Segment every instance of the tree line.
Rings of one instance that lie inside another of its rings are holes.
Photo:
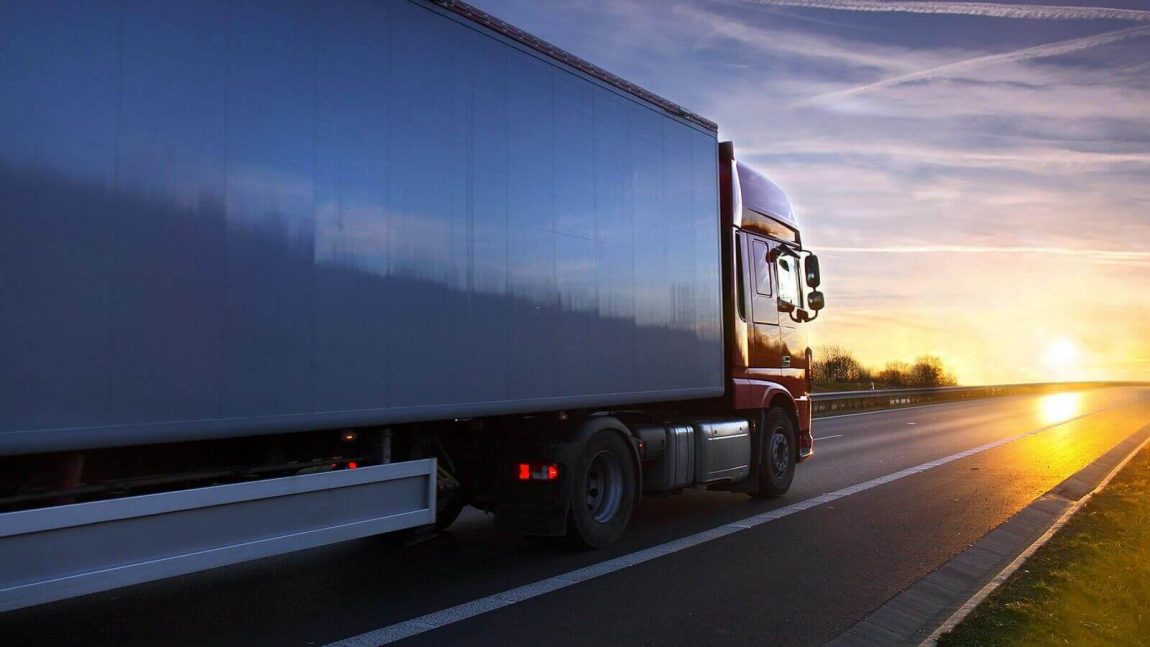
[[[921,355],[911,363],[900,361],[889,361],[879,371],[860,364],[849,350],[837,345],[830,345],[821,348],[814,356],[813,377],[817,384],[850,384],[871,388],[895,388],[949,386],[957,384],[955,377],[945,366],[939,357],[927,354]]]

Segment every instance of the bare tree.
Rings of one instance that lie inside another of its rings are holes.
[[[841,383],[866,381],[870,379],[869,371],[858,362],[848,350],[836,345],[821,347],[815,358],[813,371],[815,379],[819,381]]]
[[[901,388],[909,385],[911,380],[911,367],[906,362],[898,361],[892,361],[887,363],[877,377],[878,381],[888,388]]]
[[[910,370],[910,385],[918,387],[929,387],[953,385],[956,381],[952,374],[947,371],[941,359],[933,355],[920,355]]]
[[[857,361],[849,350],[837,345],[828,345],[820,348],[814,357],[813,376],[816,381],[824,383],[852,383],[865,385],[869,382],[871,387],[890,388],[949,386],[957,383],[955,378],[938,356],[926,354],[918,356],[912,364],[902,361],[888,361],[880,371],[872,371]]]

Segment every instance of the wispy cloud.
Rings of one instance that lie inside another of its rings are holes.
[[[906,254],[1035,254],[1065,256],[1071,256],[1085,260],[1095,260],[1111,262],[1137,262],[1150,261],[1150,251],[1109,250],[1074,248],[1030,246],[986,246],[964,245],[908,245],[904,246],[848,247],[820,246],[820,251],[830,253]]]
[[[996,65],[1062,55],[1143,36],[1150,36],[1150,26],[1141,26],[1072,39],[990,55],[974,57],[948,64],[928,68],[841,90],[821,94],[795,103],[796,107],[845,98],[916,81],[926,80],[959,72],[964,72]]]
[[[845,11],[932,14],[974,16],[1014,19],[1063,20],[1092,20],[1105,19],[1150,22],[1150,11],[1131,9],[1051,5],[1032,5],[977,2],[888,1],[882,0],[742,0],[751,4]]]
[[[1087,170],[1105,170],[1117,167],[1150,167],[1150,153],[1122,153],[1083,151],[1052,147],[1012,147],[1002,152],[983,151],[937,146],[909,144],[890,139],[876,137],[869,141],[851,141],[847,147],[840,141],[820,139],[798,139],[762,147],[740,149],[740,154],[757,157],[769,162],[786,157],[788,162],[796,164],[794,156],[803,156],[809,164],[826,163],[827,159],[859,158],[867,163],[897,160],[928,166],[940,166],[976,169],[1001,169],[1042,173],[1072,173]]]
[[[776,29],[740,20],[688,4],[676,4],[670,13],[676,18],[686,19],[676,25],[679,31],[668,38],[664,45],[669,51],[681,50],[684,41],[693,42],[696,48],[725,39],[755,51],[784,56],[827,61],[838,66],[867,67],[876,68],[892,73],[905,73],[914,70],[916,61],[907,61],[905,48],[887,47],[881,44],[862,44],[852,41],[844,41],[823,35],[791,30]],[[643,21],[653,20],[649,16],[643,15]],[[628,5],[620,5],[619,11]],[[676,28],[668,26],[668,31]]]

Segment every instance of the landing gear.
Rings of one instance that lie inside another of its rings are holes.
[[[437,476],[436,509],[436,515],[435,526],[437,530],[445,530],[453,524],[470,501],[469,491],[460,481],[457,477],[458,472],[454,463],[441,443],[435,441],[435,453],[438,460]]]
[[[437,502],[435,527],[439,530],[445,530],[455,522],[468,502],[468,498],[462,485],[441,465],[438,469],[437,482]]]

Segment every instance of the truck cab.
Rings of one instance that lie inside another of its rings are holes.
[[[813,454],[811,423],[812,354],[805,323],[814,320],[825,301],[817,289],[821,281],[817,256],[803,249],[802,235],[795,211],[783,190],[761,173],[736,159],[731,141],[719,144],[721,228],[727,279],[724,285],[728,374],[730,378],[733,410],[784,408],[793,412],[798,444],[797,461],[803,461]]]

